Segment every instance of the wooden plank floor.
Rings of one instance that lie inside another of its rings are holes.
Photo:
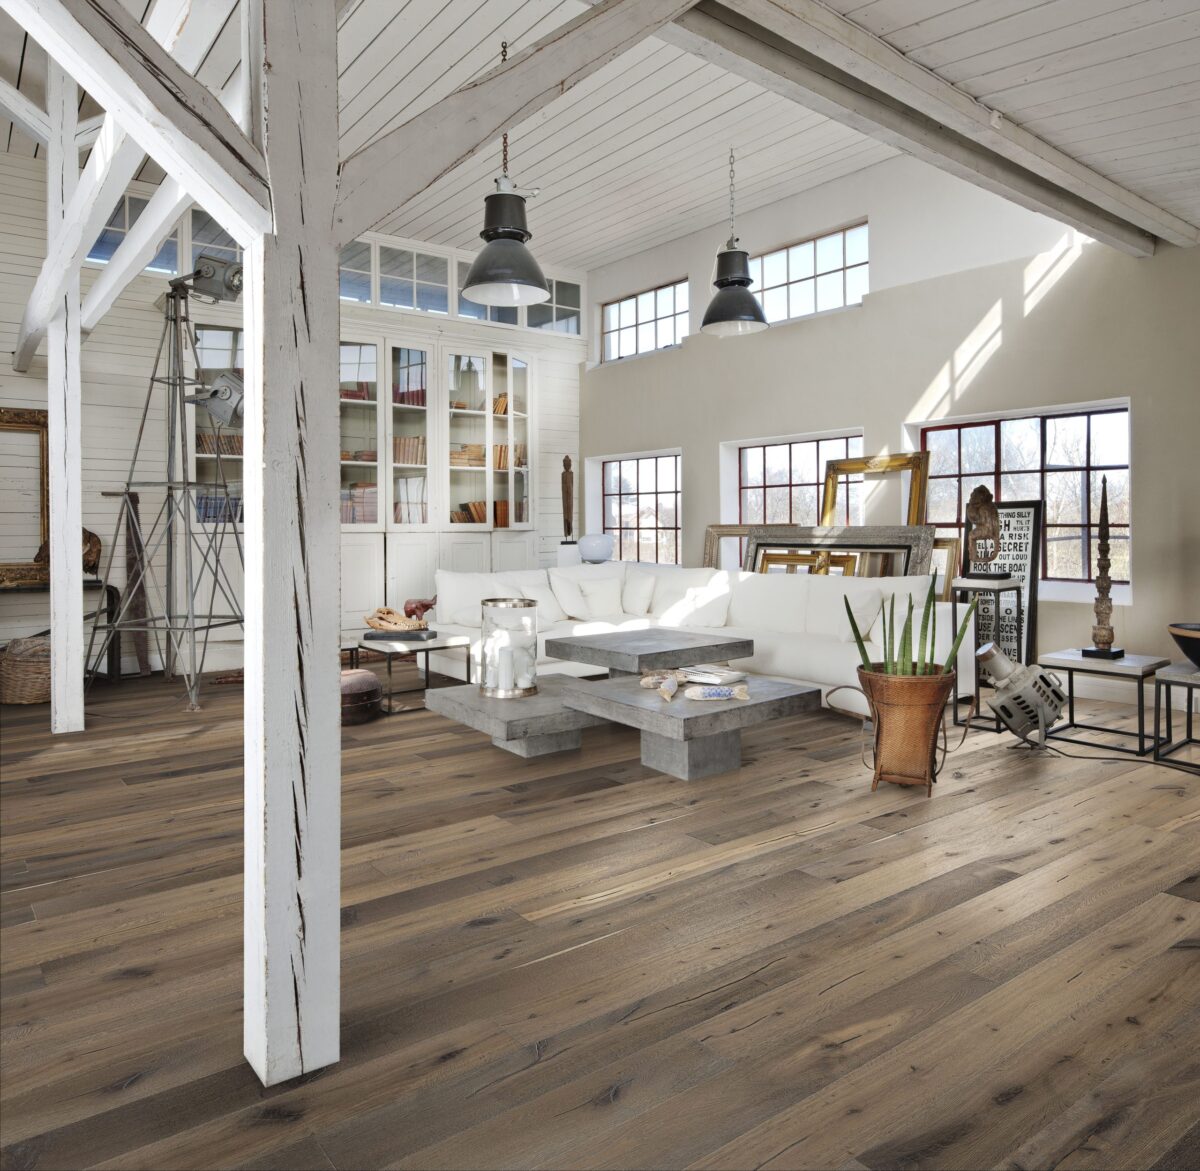
[[[642,769],[635,735],[623,729],[588,730],[583,751],[526,763],[430,713],[344,730],[343,1061],[335,1068],[265,1091],[241,1058],[241,695],[237,687],[209,686],[202,714],[188,714],[161,681],[134,682],[91,696],[87,733],[50,738],[44,709],[3,709],[0,1161],[4,1167],[490,1168],[495,1167],[1185,1168],[1200,1163],[1200,778],[1138,762],[1036,757],[991,734],[974,733],[927,800],[918,790],[869,791],[856,723],[824,712],[751,731],[739,773],[689,785]]]

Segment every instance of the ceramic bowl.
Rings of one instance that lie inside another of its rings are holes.
[[[1200,671],[1200,623],[1193,622],[1170,623],[1168,630],[1182,651]]]

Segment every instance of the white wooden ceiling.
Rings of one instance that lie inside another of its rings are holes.
[[[538,255],[546,264],[586,269],[721,221],[727,211],[727,149],[738,148],[738,205],[750,209],[889,158],[895,151],[651,37],[511,132],[512,173],[517,182],[542,189],[530,210]],[[827,0],[830,6],[953,83],[1108,177],[1193,223],[1200,222],[1200,0]],[[348,0],[339,35],[342,154],[349,154],[495,65],[502,38],[516,51],[585,9],[581,0]],[[497,149],[471,159],[379,226],[385,231],[456,247],[475,247],[482,201],[500,161]],[[45,56],[0,13],[0,74],[40,104],[44,97]],[[218,91],[236,69],[238,50],[237,0],[204,0],[227,8],[229,19],[197,75]],[[0,118],[0,146],[22,154],[35,154],[35,145]],[[132,12],[143,17],[150,0],[121,0]],[[149,163],[139,177],[154,182],[162,175]]]

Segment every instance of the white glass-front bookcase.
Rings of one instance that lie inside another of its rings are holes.
[[[347,330],[341,340],[338,375],[340,503],[341,522],[346,531],[447,531],[533,528],[533,373],[530,357],[511,351],[396,336],[364,336]],[[242,368],[241,330],[230,327],[197,325],[197,346],[203,377]],[[215,477],[215,447],[220,444],[227,479],[240,478],[241,433],[226,431],[219,440],[197,411],[195,464],[197,481]]]

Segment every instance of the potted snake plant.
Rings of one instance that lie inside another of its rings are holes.
[[[914,607],[911,595],[897,644],[894,594],[883,612],[883,662],[872,661],[848,601],[844,598],[852,632],[863,663],[857,671],[861,689],[871,709],[875,741],[873,792],[881,780],[900,785],[922,785],[930,796],[936,773],[936,742],[946,703],[956,688],[956,658],[976,606],[975,599],[969,605],[944,664],[934,662],[936,623],[934,584],[932,579],[921,617],[919,632],[914,640]]]

